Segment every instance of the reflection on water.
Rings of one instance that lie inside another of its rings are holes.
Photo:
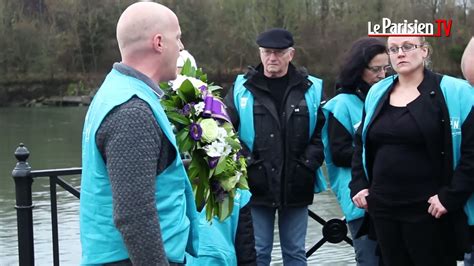
[[[82,125],[87,107],[73,107],[71,108],[0,108],[0,124],[2,131],[0,141],[0,229],[0,265],[18,265],[17,236],[14,184],[11,174],[16,162],[13,153],[20,142],[25,143],[31,154],[28,160],[33,169],[59,168],[81,166],[81,137]],[[33,184],[33,202],[35,206],[33,213],[34,223],[35,259],[36,265],[52,265],[51,221],[49,191],[49,178],[36,178]],[[60,243],[61,261],[63,265],[77,265],[80,258],[80,246],[78,224],[78,199],[58,187],[58,226]],[[75,185],[79,185],[80,181],[79,177],[71,177],[66,180]]]
[[[16,213],[14,207],[15,203],[14,184],[10,174],[16,162],[13,156],[14,151],[20,142],[24,142],[31,153],[29,162],[33,169],[60,168],[80,166],[82,125],[86,110],[86,107],[71,108],[0,108],[0,123],[2,130],[0,142],[0,265],[18,265]],[[68,192],[58,187],[58,220],[60,259],[62,265],[77,265],[80,261],[81,250],[79,236],[79,201]],[[35,240],[35,261],[37,265],[52,265],[52,247],[49,184],[48,178],[36,178],[33,184],[33,200],[35,207],[33,212]],[[326,243],[315,253],[309,258],[308,265],[355,265],[352,247],[344,242],[339,244]],[[330,192],[326,192],[316,195],[314,204],[309,207],[325,220],[342,216],[334,197]],[[315,221],[310,218],[306,244],[307,250],[322,238],[321,226]],[[282,265],[278,233],[275,231],[275,243],[272,258],[272,265]],[[77,187],[81,181],[79,176],[64,178],[69,182]]]

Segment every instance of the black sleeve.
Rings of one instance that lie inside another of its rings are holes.
[[[251,213],[249,204],[240,209],[238,225],[236,234],[235,243],[235,250],[236,252],[238,265],[252,266],[256,265],[256,256],[254,234]]]
[[[353,139],[351,135],[341,123],[334,117],[332,113],[329,113],[328,122],[328,137],[329,147],[332,157],[333,162],[336,166],[341,167],[351,167],[351,164],[354,151],[353,144]]]
[[[364,120],[365,114],[364,114],[360,125],[354,137],[354,151],[352,161],[352,178],[349,184],[350,191],[352,199],[358,192],[364,189],[369,188],[369,183],[365,173],[362,158],[362,153],[363,149],[362,144],[362,129],[364,124]]]
[[[234,91],[234,84],[229,90],[225,97],[224,98],[224,103],[226,106],[226,110],[230,118],[233,125],[236,130],[239,128],[239,117],[238,112],[235,106],[234,101],[234,95],[233,97]]]
[[[105,161],[112,189],[113,205],[113,217],[115,225],[121,234],[133,265],[168,265],[168,261],[164,250],[155,197],[155,187],[157,170],[163,135],[148,105],[144,104],[132,105],[123,104],[110,112],[103,121],[95,137],[98,146]],[[139,101],[133,98],[127,103]]]
[[[238,111],[234,103],[234,84],[229,90],[225,97],[224,98],[224,103],[226,106],[226,110],[230,118],[234,128],[236,132],[238,131],[239,127],[240,120]],[[249,148],[244,144],[246,143],[241,142],[242,150],[242,155],[246,157],[247,162],[247,166],[249,166],[253,164],[254,160]]]
[[[474,108],[473,108],[464,122],[461,129],[462,134],[461,149],[461,157],[459,163],[454,172],[451,183],[448,187],[442,187],[438,195],[440,201],[447,210],[450,211],[462,208],[465,204],[470,195],[474,192]]]
[[[317,120],[316,127],[311,137],[310,142],[305,150],[303,155],[301,159],[300,159],[303,164],[310,169],[314,170],[320,167],[324,160],[324,148],[321,135],[322,129],[325,123],[325,117],[320,106],[317,113]]]

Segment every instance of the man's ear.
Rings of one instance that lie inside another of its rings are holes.
[[[163,52],[163,36],[161,34],[157,34],[153,36],[153,48],[156,52],[161,53]]]
[[[291,48],[290,52],[289,50],[290,56],[290,61],[292,61],[295,55],[295,49]]]

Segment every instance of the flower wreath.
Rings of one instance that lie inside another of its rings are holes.
[[[232,213],[236,188],[248,189],[246,163],[245,158],[241,154],[242,146],[227,114],[225,106],[219,96],[219,91],[223,88],[207,83],[207,75],[203,73],[201,69],[195,69],[187,59],[180,74],[173,82],[160,84],[166,95],[161,103],[170,122],[174,125],[176,132],[176,138],[180,153],[191,158],[187,171],[188,176],[192,185],[198,210],[202,210],[203,206],[206,205],[206,220],[211,221],[212,217],[217,216],[221,222]]]

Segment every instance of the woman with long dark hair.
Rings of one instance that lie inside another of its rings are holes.
[[[375,38],[364,37],[354,42],[342,62],[340,74],[338,78],[336,96],[326,103],[323,109],[327,119],[327,123],[323,133],[323,139],[325,146],[325,152],[326,164],[332,189],[336,195],[352,235],[357,264],[370,266],[378,265],[379,259],[375,252],[376,242],[365,236],[355,237],[362,223],[365,211],[358,208],[352,203],[349,191],[349,183],[351,179],[351,163],[354,149],[353,140],[355,132],[361,121],[363,105],[367,94],[372,85],[384,78],[389,68],[389,61],[384,42]]]

